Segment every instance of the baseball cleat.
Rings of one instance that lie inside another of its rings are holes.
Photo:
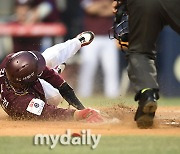
[[[138,104],[138,108],[135,115],[134,119],[136,122],[138,127],[141,128],[151,128],[153,126],[153,122],[155,114],[157,107],[157,101],[159,98],[159,96],[157,90],[151,89],[143,89],[145,90],[141,90],[141,91],[137,96],[135,99],[136,101],[139,100]],[[140,98],[137,98],[138,97]]]
[[[84,31],[86,32],[83,32],[76,36],[76,38],[78,38],[81,43],[81,47],[88,45],[93,41],[94,37],[95,36],[93,32],[89,31]]]
[[[61,74],[64,70],[66,66],[66,63],[63,63],[59,65],[54,69],[58,72],[57,73]]]

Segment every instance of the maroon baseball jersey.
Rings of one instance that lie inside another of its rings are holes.
[[[0,67],[0,79],[1,101],[1,105],[5,112],[10,116],[14,118],[39,119],[58,119],[63,120],[68,119],[72,119],[75,111],[76,110],[58,108],[55,106],[47,104],[42,86],[39,80],[35,81],[32,85],[20,91],[16,91],[11,85],[8,80],[6,76],[5,70],[5,66],[7,61],[12,54],[9,54],[4,60],[1,64]],[[43,79],[49,83],[54,87],[56,88],[60,86],[61,86],[61,84],[65,82],[60,76],[60,75],[53,70],[46,67],[42,74],[39,78]]]

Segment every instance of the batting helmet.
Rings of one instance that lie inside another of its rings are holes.
[[[44,57],[38,52],[34,51],[20,51],[20,52],[13,54],[7,62],[5,68],[6,74],[10,82],[14,83],[18,83],[25,84],[31,83],[36,80],[37,80],[38,76],[42,73],[45,68],[46,64]]]

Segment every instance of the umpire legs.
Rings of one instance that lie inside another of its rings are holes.
[[[157,37],[163,26],[165,24],[161,15],[160,11],[162,10],[161,6],[157,0],[128,0],[129,18],[129,51],[127,52],[128,64],[128,73],[130,80],[132,83],[136,92],[135,101],[138,101],[138,108],[136,112],[134,120],[136,121],[139,128],[148,128],[153,125],[153,121],[157,107],[156,101],[159,97],[158,92],[159,87],[157,81],[157,72],[155,64],[156,55],[155,48],[155,44]]]
[[[155,44],[157,37],[159,33],[166,24],[169,24],[172,28],[178,32],[180,32],[180,14],[179,10],[180,2],[179,0],[171,0],[173,1],[165,0],[128,0],[129,18],[129,50],[127,54],[128,62],[128,74],[131,81],[134,86],[136,92],[135,101],[138,101],[138,108],[136,112],[134,120],[137,122],[138,127],[143,128],[148,128],[153,125],[153,121],[157,107],[157,102],[156,102],[159,98],[158,90],[159,88],[157,81],[157,72],[155,64],[156,57]]]
[[[129,50],[127,54],[128,62],[128,74],[131,81],[134,87],[136,92],[137,92],[145,88],[158,88],[158,84],[156,79],[157,77],[156,69],[155,64],[156,53],[154,49],[155,49],[155,42],[159,33],[163,27],[164,23],[163,24],[163,19],[159,13],[161,9],[162,9],[157,1],[158,0],[129,0],[128,2],[129,16]]]
[[[129,50],[127,54],[128,62],[128,74],[131,81],[134,86],[135,91],[138,92],[145,88],[153,88],[158,89],[157,77],[157,73],[155,63],[156,56],[155,45],[156,40],[159,33],[166,24],[168,24],[175,30],[180,34],[180,10],[179,12],[180,0],[174,0],[171,1],[167,0],[128,0],[129,24]]]

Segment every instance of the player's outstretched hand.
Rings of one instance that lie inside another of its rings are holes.
[[[95,35],[94,34],[92,31],[87,31],[83,32],[76,36],[76,38],[78,38],[81,43],[81,47],[88,45],[93,41]]]
[[[74,115],[74,119],[78,121],[81,120],[85,120],[87,122],[94,123],[98,122],[102,122],[104,121],[101,115],[100,116],[100,112],[97,110],[89,108],[81,110],[79,110],[75,111]]]

